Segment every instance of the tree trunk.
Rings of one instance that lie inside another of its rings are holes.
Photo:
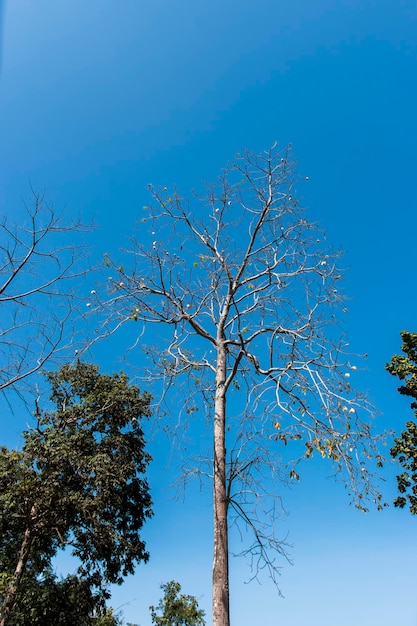
[[[226,450],[225,443],[226,409],[226,391],[225,387],[226,373],[226,349],[223,343],[218,349],[216,376],[215,412],[214,421],[214,487],[213,491],[214,501],[214,544],[213,567],[213,626],[230,626],[229,605],[229,579],[228,556],[228,523],[227,519],[228,505],[226,490]]]
[[[19,557],[13,576],[12,582],[11,582],[7,591],[6,596],[0,611],[0,626],[6,626],[10,613],[15,601],[18,588],[28,560],[32,539],[32,533],[30,528],[26,528],[22,542]]]

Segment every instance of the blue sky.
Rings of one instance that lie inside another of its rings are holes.
[[[400,429],[411,414],[406,400],[397,396],[395,380],[385,373],[384,365],[399,348],[401,329],[417,330],[414,249],[417,215],[416,159],[417,145],[417,7],[414,0],[333,0],[281,2],[274,0],[242,1],[98,0],[8,0],[1,11],[0,122],[0,213],[20,220],[23,200],[30,196],[30,186],[45,191],[49,201],[68,214],[95,220],[100,227],[90,238],[96,256],[119,249],[133,230],[141,206],[148,201],[146,184],[176,184],[185,193],[205,180],[214,180],[225,163],[244,147],[260,151],[277,140],[283,145],[292,142],[301,173],[311,178],[302,191],[312,219],[320,222],[333,246],[345,248],[346,291],[352,298],[345,324],[353,351],[368,353],[368,370],[358,375],[358,384],[369,391],[380,411],[379,427]],[[243,561],[232,561],[232,620],[240,626],[271,624],[323,626],[417,624],[417,521],[403,511],[389,510],[364,516],[349,506],[343,486],[328,480],[325,465],[311,465],[300,483],[285,495],[288,516],[279,521],[283,536],[288,535],[294,566],[284,565],[280,585],[285,598],[281,600],[267,580],[245,586],[249,573]],[[175,578],[210,613],[211,539],[210,495],[191,488],[184,501],[172,501],[170,470],[165,470],[167,445],[159,436],[152,443],[155,516],[144,531],[152,561],[113,593],[113,606],[122,606],[127,620],[149,626],[148,605],[159,600],[159,584]],[[385,497],[395,494],[394,471],[386,471]],[[111,369],[118,355],[112,354],[102,366]],[[24,426],[16,418],[16,434]]]

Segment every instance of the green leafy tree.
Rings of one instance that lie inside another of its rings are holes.
[[[285,542],[276,534],[282,482],[297,481],[301,475],[300,462],[316,455],[330,462],[333,473],[346,482],[352,500],[360,510],[366,510],[368,500],[379,506],[381,497],[373,482],[373,463],[367,463],[376,456],[380,463],[377,441],[369,424],[374,408],[351,382],[359,359],[346,353],[346,341],[337,324],[346,311],[338,254],[326,244],[323,232],[308,219],[296,196],[301,182],[289,149],[278,151],[275,146],[259,155],[248,151],[234,160],[205,192],[187,200],[174,189],[150,187],[152,203],[144,208],[143,221],[123,265],[106,257],[106,266],[111,268],[111,293],[105,303],[95,296],[109,334],[128,323],[150,360],[148,382],[154,381],[158,388],[160,424],[167,413],[171,418],[175,392],[179,414],[177,431],[170,420],[165,426],[184,452],[184,481],[195,476],[210,481],[213,492],[213,626],[229,626],[229,530],[233,525],[247,541],[240,553],[249,559],[254,577],[265,569],[276,583],[279,575],[279,555],[285,555]],[[194,456],[183,433],[195,429],[198,434],[208,427],[207,449],[200,447]],[[145,346],[146,330],[162,324],[158,345]]]
[[[102,599],[95,594],[87,581],[71,574],[60,580],[48,569],[42,576],[32,576],[26,572],[22,577],[18,594],[11,613],[7,621],[7,626],[117,626],[121,623],[111,610],[103,606]]]
[[[175,581],[171,581],[160,586],[164,594],[157,607],[152,606],[150,607],[152,622],[158,626],[205,626],[204,611],[199,609],[197,600],[194,596],[181,594],[181,585]]]
[[[406,428],[399,437],[394,439],[394,445],[391,449],[391,455],[398,460],[404,471],[397,478],[397,484],[400,495],[394,501],[395,506],[402,508],[406,506],[408,500],[409,507],[412,514],[417,514],[417,420],[408,420],[406,424]],[[393,375],[398,377],[404,384],[398,388],[399,393],[412,398],[411,407],[413,409],[415,418],[417,418],[417,334],[404,331],[400,333],[403,341],[401,348],[403,355],[393,355],[390,363],[386,365],[386,369]]]
[[[37,427],[23,433],[22,451],[0,449],[0,570],[4,579],[0,626],[7,624],[25,573],[35,577],[46,571],[58,549],[68,546],[80,561],[78,576],[105,599],[107,583],[121,583],[125,575],[134,572],[135,563],[148,560],[148,554],[139,533],[146,519],[151,516],[151,499],[145,473],[150,458],[145,450],[141,418],[149,415],[150,395],[140,393],[137,387],[129,384],[125,374],[100,374],[96,366],[79,362],[74,365],[66,365],[56,372],[46,374],[51,390],[52,409],[46,410],[36,409]]]

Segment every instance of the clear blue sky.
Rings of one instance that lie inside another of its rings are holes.
[[[411,415],[406,400],[398,397],[395,380],[384,372],[384,365],[400,347],[399,330],[417,331],[415,249],[417,226],[417,6],[415,0],[257,0],[193,0],[9,0],[0,11],[1,36],[0,65],[0,214],[18,217],[31,185],[45,191],[50,202],[72,214],[95,219],[101,228],[92,238],[96,254],[119,249],[131,232],[141,206],[148,201],[146,183],[177,184],[184,193],[202,181],[215,179],[221,167],[243,147],[262,150],[276,141],[293,144],[301,172],[311,178],[303,193],[312,219],[320,221],[331,243],[346,249],[346,290],[352,298],[346,324],[353,351],[369,353],[368,371],[357,376],[359,385],[368,390],[381,411],[380,428],[400,428]],[[289,515],[278,523],[292,545],[293,566],[283,564],[281,588],[286,599],[280,599],[269,582],[244,584],[249,575],[243,560],[232,561],[232,619],[235,626],[286,626],[417,625],[417,519],[394,509],[363,515],[349,507],[343,486],[326,479],[326,466],[312,465],[301,482],[285,496]],[[170,471],[164,471],[166,444],[157,438],[151,446],[155,459],[152,475],[156,515],[144,530],[152,561],[114,593],[112,604],[123,608],[127,620],[149,626],[148,606],[159,599],[159,584],[174,578],[181,582],[185,592],[195,594],[210,617],[211,537],[210,496],[191,489],[183,503],[170,500]],[[386,497],[394,495],[393,471],[386,471]],[[112,368],[111,356],[103,367]]]

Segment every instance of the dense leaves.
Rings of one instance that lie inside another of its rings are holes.
[[[391,455],[398,460],[404,470],[397,478],[398,491],[402,494],[395,499],[394,505],[402,508],[406,506],[408,500],[411,513],[417,514],[417,425],[416,421],[411,420],[406,423],[406,428],[399,437],[394,440],[394,445],[391,450]],[[403,342],[401,349],[404,355],[394,355],[386,368],[392,375],[396,376],[405,383],[397,389],[401,394],[413,398],[411,406],[417,419],[417,334],[404,331],[401,335]]]
[[[150,607],[152,619],[152,623],[158,626],[205,626],[204,611],[198,608],[198,603],[195,597],[190,595],[180,594],[181,586],[177,581],[171,581],[160,586],[164,592],[164,596],[160,601],[157,607],[152,606]]]
[[[8,626],[116,626],[121,623],[111,610],[102,607],[100,599],[93,592],[88,582],[72,575],[60,580],[48,570],[42,577],[35,578],[27,575],[23,577],[18,597],[14,605],[12,613],[7,622]]]
[[[70,545],[73,554],[80,559],[79,576],[104,597],[106,583],[121,583],[124,576],[133,572],[136,562],[148,560],[148,554],[139,533],[145,520],[151,515],[151,501],[148,484],[144,475],[150,458],[144,448],[144,440],[140,419],[149,414],[149,395],[140,393],[137,387],[130,385],[125,374],[106,375],[99,373],[96,366],[79,362],[74,366],[66,365],[57,372],[47,374],[51,389],[52,410],[44,411],[37,407],[37,427],[24,432],[22,451],[0,449],[0,569],[9,580],[8,591],[3,594],[3,611],[14,600],[24,573],[30,571],[35,576],[44,571],[59,548]]]

